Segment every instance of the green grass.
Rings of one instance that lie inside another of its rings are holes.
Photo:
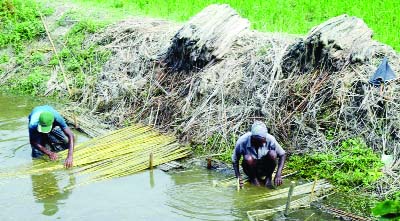
[[[300,176],[307,178],[311,178],[315,177],[328,179],[334,184],[345,189],[347,188],[361,186],[368,187],[379,179],[382,174],[381,169],[383,165],[380,160],[379,156],[373,152],[371,148],[367,146],[365,142],[360,138],[352,138],[344,141],[332,150],[321,153],[317,153],[301,156],[299,155],[291,156],[287,163],[287,167],[293,170],[298,171]]]
[[[84,47],[84,41],[88,35],[93,34],[101,30],[105,25],[104,23],[95,21],[88,19],[82,19],[73,26],[66,35],[63,40],[65,43],[65,47],[58,53],[58,57],[54,55],[50,61],[50,65],[54,66],[58,66],[58,60],[60,59],[63,63],[65,67],[66,75],[74,81],[71,81],[69,86],[75,89],[82,89],[85,85],[87,79],[86,78],[90,76],[94,76],[99,73],[100,73],[102,65],[107,61],[110,55],[109,51],[99,49],[98,45],[91,44],[91,45]],[[83,16],[78,14],[77,14],[74,16]]]
[[[189,0],[185,1],[179,0],[102,0],[79,0],[74,2],[85,3],[91,6],[113,9],[120,12],[119,15],[126,14],[144,15],[169,19],[177,21],[185,21],[197,13],[210,4],[219,3],[225,3],[230,5],[235,9],[244,17],[249,19],[254,29],[262,31],[277,32],[284,32],[294,34],[305,34],[313,27],[332,17],[345,14],[362,18],[374,32],[374,38],[382,42],[390,45],[398,51],[400,50],[400,38],[398,32],[400,29],[400,14],[398,10],[398,0],[380,0],[375,1],[353,0],[284,0],[259,0],[253,1],[231,0],[199,0],[201,1]]]
[[[39,11],[44,15],[48,15],[52,13],[52,9],[46,8],[32,0],[20,1],[22,0],[0,0],[0,49],[10,46],[14,48],[17,53],[21,52],[23,49],[23,44],[24,42],[32,40],[41,35],[44,34],[45,31],[40,19]]]
[[[40,37],[45,37],[45,31],[42,23],[40,19],[39,9],[43,15],[48,15],[55,9],[51,8],[45,8],[43,4],[37,3],[32,0],[2,0],[0,3],[0,30],[0,64],[5,65],[11,60],[9,56],[15,56],[15,60],[18,67],[17,71],[12,75],[2,84],[0,89],[15,94],[20,94],[38,96],[42,96],[47,89],[47,82],[50,78],[50,76],[59,65],[58,61],[61,60],[65,69],[65,74],[69,84],[73,98],[79,99],[81,89],[87,84],[87,78],[95,79],[95,75],[100,72],[102,66],[108,59],[111,52],[99,49],[98,45],[92,44],[84,44],[84,40],[90,35],[101,30],[107,24],[90,17],[87,13],[79,11],[69,11],[55,23],[58,26],[66,26],[66,20],[70,19],[76,21],[66,35],[59,39],[52,39],[63,42],[63,46],[58,52],[58,57],[46,49],[40,48],[35,48],[32,43]],[[57,77],[59,82],[64,82],[63,76],[60,72]],[[8,50],[1,50],[9,47],[15,53],[8,54]],[[53,96],[63,96],[63,94],[58,94],[59,91],[55,90]],[[4,73],[4,67],[0,66],[0,76]],[[53,55],[49,57],[49,52]]]

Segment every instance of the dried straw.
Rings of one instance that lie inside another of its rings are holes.
[[[329,63],[321,64],[306,72],[295,68],[283,71],[282,67],[285,63],[284,57],[290,47],[297,41],[295,36],[281,34],[261,33],[253,31],[241,32],[220,60],[211,62],[201,69],[187,73],[172,72],[158,61],[159,56],[165,53],[170,45],[170,41],[180,28],[179,24],[153,19],[140,19],[127,20],[111,25],[102,32],[88,38],[83,48],[93,43],[112,51],[112,56],[97,77],[86,83],[81,97],[77,98],[77,105],[90,108],[90,112],[109,124],[120,126],[128,119],[157,127],[162,130],[176,132],[180,139],[200,143],[207,143],[210,137],[218,135],[228,143],[232,134],[238,135],[246,131],[256,118],[266,122],[271,132],[286,149],[297,153],[312,150],[318,152],[335,151],[335,147],[343,140],[354,137],[361,137],[379,154],[383,153],[392,154],[396,159],[386,177],[382,179],[376,189],[379,195],[387,195],[399,190],[400,151],[400,88],[397,80],[379,90],[369,85],[368,81],[384,56],[388,57],[390,65],[396,73],[400,73],[400,56],[392,49],[375,41],[367,42],[374,48],[364,60],[354,61],[351,54],[336,48],[343,59],[340,68],[329,67]],[[222,152],[231,147],[221,147],[217,145],[209,151]],[[298,55],[299,60],[307,52]],[[329,132],[332,139],[326,139]]]

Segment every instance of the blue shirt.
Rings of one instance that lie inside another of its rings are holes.
[[[28,118],[29,120],[29,126],[28,124],[29,132],[30,142],[41,143],[42,143],[43,134],[38,131],[37,126],[38,128],[40,114],[45,111],[51,112],[54,116],[54,120],[52,128],[56,126],[58,126],[62,129],[64,129],[68,127],[63,117],[52,107],[48,105],[43,105],[45,106],[38,106],[34,108]]]
[[[239,163],[240,159],[242,155],[250,155],[255,159],[260,159],[266,155],[267,155],[268,151],[271,150],[275,150],[278,156],[282,156],[286,153],[276,140],[271,134],[267,134],[266,138],[266,142],[263,146],[258,148],[258,154],[255,148],[251,145],[251,132],[247,132],[239,138],[235,146],[235,149],[232,156],[232,162],[235,163]]]

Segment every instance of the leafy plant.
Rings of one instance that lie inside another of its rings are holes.
[[[379,220],[400,220],[400,199],[396,200],[386,200],[377,204],[376,205],[372,210],[373,215],[378,216],[380,216]]]
[[[297,156],[293,156],[289,159],[287,164],[289,168],[299,171],[299,174],[307,178],[311,178],[317,176],[321,178],[325,178],[344,189],[355,186],[368,186],[377,180],[382,175],[380,170],[383,165],[377,155],[373,153],[372,149],[368,147],[362,139],[358,138],[354,138],[343,141],[336,149],[338,151],[331,151],[324,153],[316,153],[309,155]]]
[[[0,48],[11,46],[14,48],[17,53],[22,51],[24,42],[31,40],[44,33],[45,31],[40,19],[40,13],[47,15],[52,13],[52,9],[45,9],[44,7],[32,0],[3,0],[0,4]]]
[[[63,62],[67,75],[73,77],[73,81],[70,82],[73,88],[83,88],[87,77],[95,75],[100,71],[102,66],[108,59],[110,55],[109,51],[99,49],[98,45],[91,45],[85,46],[84,41],[89,34],[92,34],[100,30],[105,24],[96,22],[89,20],[83,20],[76,23],[67,34],[65,37],[65,47],[59,52],[58,57],[54,56],[49,63],[51,65],[57,66],[59,58]]]
[[[0,56],[0,64],[7,63],[9,60],[10,59],[8,55],[4,54]]]
[[[45,84],[47,82],[48,78],[48,74],[46,73],[41,72],[41,70],[35,70],[25,78],[21,79],[14,79],[12,80],[11,91],[17,94],[37,95],[43,92],[44,92]]]
[[[32,64],[35,65],[39,65],[43,62],[44,58],[44,54],[40,52],[33,52],[30,58],[31,58]]]

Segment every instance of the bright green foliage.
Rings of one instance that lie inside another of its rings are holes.
[[[331,141],[332,140],[335,138],[335,133],[334,129],[330,129],[326,131],[325,135],[326,139]]]
[[[23,42],[31,40],[44,33],[45,31],[42,23],[41,23],[39,11],[46,15],[53,12],[49,9],[45,9],[32,0],[2,0],[0,4],[0,48],[11,46],[15,49],[16,52],[21,52],[23,48]]]
[[[4,54],[2,55],[0,55],[0,64],[7,63],[9,60],[10,59],[8,55]]]
[[[322,178],[326,178],[335,184],[343,187],[360,186],[368,186],[377,180],[381,175],[380,169],[383,165],[377,155],[373,153],[372,149],[367,146],[363,140],[359,138],[349,139],[342,142],[340,146],[336,147],[336,151],[331,151],[324,153],[315,153],[311,155],[293,156],[288,160],[287,166],[291,169],[299,171],[299,174],[307,178],[317,177]]]
[[[373,215],[377,216],[381,216],[379,220],[400,220],[400,199],[396,200],[386,200],[377,204],[376,205],[372,210]]]
[[[103,23],[99,23],[89,20],[82,20],[74,25],[65,37],[65,47],[58,53],[58,57],[54,56],[51,60],[50,65],[58,66],[58,59],[60,59],[63,63],[68,76],[73,76],[74,81],[72,83],[74,88],[83,88],[87,76],[94,75],[100,71],[102,66],[108,59],[110,55],[110,51],[100,50],[97,45],[91,45],[85,46],[84,41],[89,34],[92,34],[100,30],[104,25]]]
[[[12,80],[12,84],[11,91],[17,94],[36,95],[42,94],[46,88],[46,83],[49,78],[49,74],[41,72],[41,70],[35,70],[25,78],[21,79],[20,78],[16,79],[15,78]]]
[[[228,4],[235,9],[244,17],[249,19],[253,28],[262,31],[285,32],[295,34],[305,34],[313,27],[331,18],[342,14],[346,14],[362,18],[374,32],[374,36],[376,39],[392,46],[399,51],[400,49],[400,36],[397,31],[400,30],[400,14],[398,11],[398,0],[385,0],[375,1],[353,0],[349,1],[345,0],[326,0],[322,1],[316,0],[260,0],[250,1],[228,0],[204,0],[200,1],[188,0],[138,0],[134,1],[126,0],[79,0],[78,2],[92,3],[91,6],[112,8],[113,10],[121,9],[119,14],[128,12],[133,13],[139,13],[151,16],[161,17],[181,21],[185,21],[206,7],[211,4],[220,3]]]
[[[30,58],[31,58],[32,65],[38,65],[42,64],[45,59],[44,56],[44,54],[40,52],[36,51],[34,52],[33,52]]]
[[[102,66],[109,58],[111,52],[100,49],[97,45],[83,42],[88,36],[100,30],[105,24],[86,19],[84,14],[74,11],[64,13],[66,14],[56,24],[66,26],[73,25],[68,33],[61,39],[53,39],[58,50],[58,56],[54,55],[51,50],[45,49],[37,49],[32,48],[26,49],[22,45],[26,45],[25,41],[19,40],[16,57],[16,63],[19,67],[18,72],[5,83],[3,89],[18,94],[42,95],[45,90],[49,74],[56,69],[59,70],[59,59],[65,70],[65,75],[69,88],[73,90],[75,97],[79,99],[79,89],[83,88],[86,84],[89,76],[93,77],[100,72]],[[30,7],[36,7],[34,3],[29,1],[24,3],[14,0],[21,6],[13,8],[14,14],[22,13],[26,4],[31,4]],[[43,26],[37,13],[36,16],[27,22],[29,27],[34,27],[37,23]],[[57,76],[59,82],[64,82],[64,74],[60,72]],[[0,61],[8,62],[8,57],[0,57]],[[31,37],[24,40],[31,40],[34,36]],[[58,41],[63,43],[57,46]],[[50,59],[48,55],[53,55]]]

